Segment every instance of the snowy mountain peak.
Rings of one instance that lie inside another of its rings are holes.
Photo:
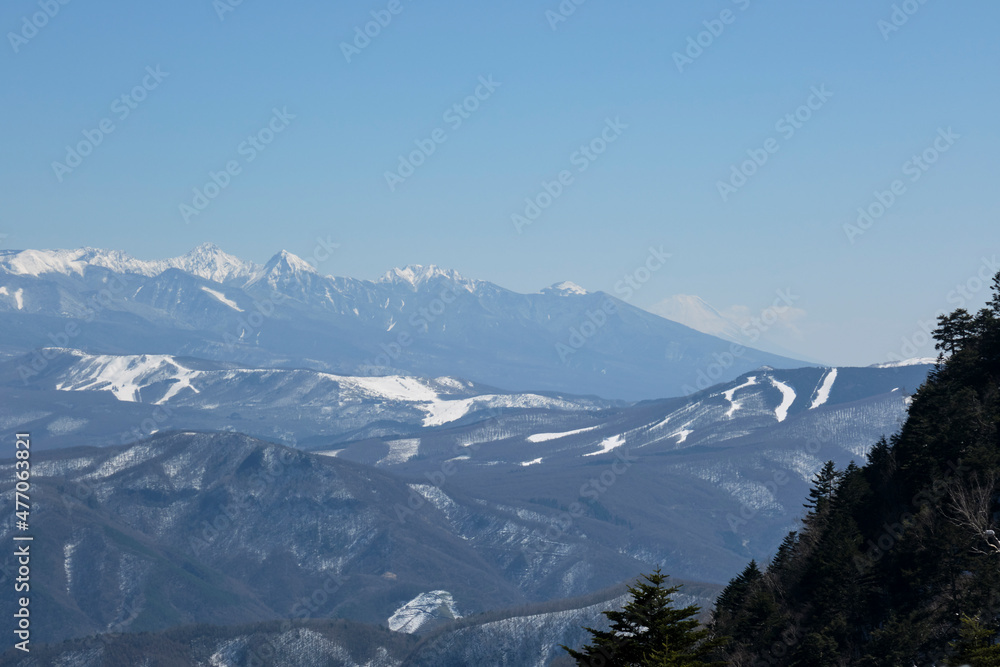
[[[315,269],[307,262],[299,257],[285,250],[282,250],[272,257],[264,267],[263,273],[268,274],[277,272],[283,274],[316,273]]]
[[[555,294],[561,296],[586,295],[588,291],[577,284],[570,281],[562,281],[542,290],[541,294]]]
[[[408,265],[402,268],[395,268],[387,272],[378,282],[395,284],[406,283],[416,288],[432,280],[441,279],[458,283],[466,283],[470,282],[456,271],[452,270],[441,269],[435,265]]]
[[[250,278],[261,269],[253,262],[246,262],[232,255],[226,253],[213,243],[203,243],[185,255],[165,261],[170,267],[177,268],[202,278],[222,283],[234,280]]]
[[[257,272],[247,283],[247,287],[263,284],[269,285],[273,289],[283,290],[294,284],[296,291],[304,289],[307,284],[311,284],[313,278],[320,276],[309,263],[288,251],[282,250],[271,258],[264,267]]]

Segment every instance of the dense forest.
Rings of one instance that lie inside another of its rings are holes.
[[[809,666],[1000,665],[1000,645],[995,644],[1000,628],[1000,541],[997,537],[1000,477],[1000,272],[994,277],[992,299],[977,315],[962,309],[941,317],[935,335],[940,353],[939,364],[913,399],[907,420],[899,433],[874,445],[864,466],[851,465],[838,472],[830,462],[816,477],[801,530],[788,535],[769,564],[750,563],[718,598],[712,628],[716,635],[730,637],[726,660],[731,666],[770,665]]]

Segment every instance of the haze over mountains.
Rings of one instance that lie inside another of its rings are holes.
[[[391,270],[376,282],[320,275],[308,262],[282,251],[263,266],[244,262],[207,243],[179,259],[145,262],[114,250],[0,251],[0,310],[12,325],[0,332],[0,351],[9,356],[44,347],[70,347],[103,354],[166,354],[271,367],[304,367],[347,375],[387,375],[452,376],[512,391],[551,391],[629,400],[679,395],[766,365],[787,368],[808,365],[789,358],[741,347],[639,309],[602,292],[590,293],[566,282],[533,294],[520,294],[440,268],[415,266]]]

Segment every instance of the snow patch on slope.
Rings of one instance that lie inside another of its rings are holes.
[[[395,632],[408,633],[414,633],[427,623],[437,619],[454,619],[461,618],[456,609],[453,597],[450,592],[442,590],[436,590],[419,595],[396,610],[387,621],[389,628]]]
[[[6,286],[0,286],[0,295],[5,296],[9,296],[13,298],[18,310],[24,310],[23,289],[17,289],[12,295],[8,290]]]
[[[624,436],[620,435],[616,435],[604,439],[600,444],[601,449],[595,452],[583,455],[586,456],[594,456],[607,453],[625,444]]]
[[[678,437],[678,440],[676,444],[681,444],[685,442],[689,435],[690,435],[694,432],[688,429],[682,428],[681,430],[668,437]]]
[[[467,414],[474,403],[475,399],[471,398],[466,399],[450,400],[435,400],[422,407],[427,414],[422,423],[425,427],[441,425],[455,421]]]
[[[390,448],[390,452],[382,459],[377,463],[381,465],[386,464],[392,465],[405,463],[418,454],[420,443],[420,438],[414,438],[410,439],[406,439],[390,441],[386,443]]]
[[[437,393],[424,382],[416,378],[397,376],[373,377],[348,377],[327,375],[342,385],[355,387],[363,392],[379,397],[399,401],[420,402],[437,401],[439,397]]]
[[[188,388],[197,393],[190,381],[201,373],[184,367],[171,357],[166,355],[114,356],[106,355],[86,356],[77,353],[81,361],[61,376],[55,388],[60,391],[111,391],[120,402],[141,402],[141,389],[156,382],[173,381],[170,387],[157,404],[167,401],[183,389]]]
[[[225,305],[239,312],[245,312],[235,302],[228,298],[222,293],[218,291],[210,289],[202,285],[201,289],[212,296]]]
[[[561,438],[597,429],[598,425],[593,427],[584,428],[558,433],[543,433],[531,435],[527,437],[527,442],[538,443]]]
[[[72,595],[71,590],[73,583],[74,564],[73,559],[74,552],[79,545],[79,541],[75,543],[68,543],[64,545],[64,569],[66,581],[66,590],[67,594]]]
[[[726,418],[732,418],[735,411],[741,407],[741,403],[734,400],[735,391],[751,386],[756,385],[757,381],[756,376],[750,376],[743,384],[723,392],[723,396],[729,401],[730,407],[726,414]]]
[[[830,394],[838,373],[838,369],[832,368],[825,376],[809,409],[814,409],[823,405],[828,401]]]
[[[428,484],[408,484],[410,488],[419,493],[437,509],[448,515],[458,510],[458,505],[445,493],[439,487]]]
[[[426,411],[427,415],[423,421],[423,427],[436,426],[456,421],[475,409],[518,409],[537,408],[578,410],[579,406],[562,399],[548,397],[535,394],[525,394],[503,395],[488,394],[464,399],[433,399],[421,408]]]
[[[778,422],[782,422],[787,418],[789,409],[795,400],[796,396],[794,389],[785,383],[770,377],[771,384],[780,391],[782,395],[782,402],[775,410],[775,415]]]

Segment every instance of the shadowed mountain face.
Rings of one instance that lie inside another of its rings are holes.
[[[447,591],[456,616],[600,590],[640,570],[638,561],[601,547],[568,561],[557,558],[525,559],[524,546],[544,516],[482,505],[472,499],[449,500],[431,484],[407,483],[387,473],[351,462],[313,455],[233,434],[173,434],[128,446],[35,454],[32,523],[38,527],[33,566],[46,575],[32,580],[33,610],[39,642],[96,632],[153,630],[190,623],[230,624],[290,617],[344,617],[384,625],[399,610],[429,591]],[[472,541],[457,530],[448,515],[460,508],[481,537]],[[2,493],[12,493],[13,463],[2,464]],[[0,602],[0,613],[14,613],[10,596]],[[5,580],[12,578],[11,560],[6,558]],[[9,540],[12,526],[4,526],[0,538]]]
[[[517,294],[487,282],[467,279],[452,271],[418,266],[396,269],[374,282],[321,275],[307,262],[282,251],[262,267],[231,257],[213,246],[202,246],[187,256],[159,262],[142,262],[116,251],[0,251],[0,311],[11,325],[0,331],[0,351],[9,356],[45,347],[71,347],[103,354],[171,354],[261,366],[307,367],[348,375],[385,375],[394,373],[430,377],[449,375],[512,391],[552,391],[631,400],[676,395],[734,377],[759,366],[796,367],[803,363],[732,344],[639,309],[601,292],[592,293],[564,283],[535,294]],[[20,373],[26,379],[49,364],[39,353]]]

